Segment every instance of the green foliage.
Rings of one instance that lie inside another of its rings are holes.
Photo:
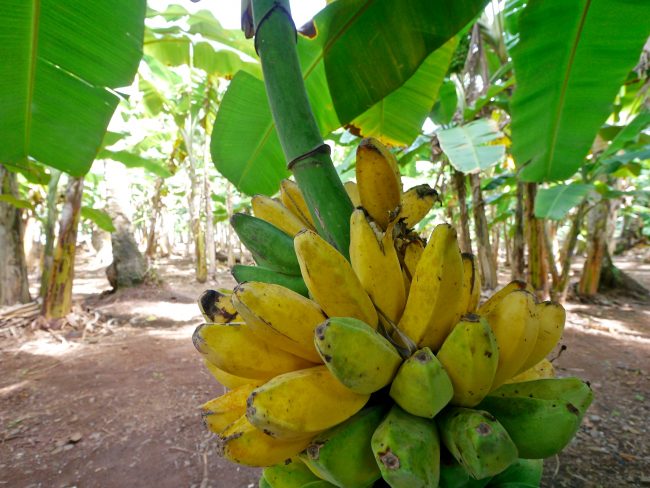
[[[116,230],[114,226],[111,218],[105,211],[98,209],[86,207],[81,207],[81,217],[89,220],[95,224],[101,229],[108,232],[113,232]]]
[[[535,216],[538,218],[545,218],[553,220],[560,220],[564,218],[572,208],[580,204],[588,194],[594,187],[588,184],[573,183],[569,184],[561,184],[546,188],[539,189],[535,199]]]
[[[474,172],[487,169],[499,162],[505,155],[505,146],[492,143],[503,136],[493,120],[480,119],[468,124],[439,131],[437,135],[443,150],[448,157],[451,164],[459,171],[466,173]]]

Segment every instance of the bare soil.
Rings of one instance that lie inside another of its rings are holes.
[[[218,282],[198,284],[193,279],[191,262],[173,258],[157,264],[162,285],[148,285],[111,294],[102,293],[110,288],[102,272],[82,257],[78,261],[75,289],[78,316],[88,319],[86,330],[67,328],[50,332],[39,330],[0,337],[0,487],[186,487],[245,488],[257,486],[258,470],[235,466],[217,456],[213,436],[205,431],[196,407],[224,391],[204,368],[191,342],[191,333],[201,320],[194,300],[205,288],[232,287],[233,281],[224,269]],[[596,397],[575,440],[560,456],[546,460],[543,487],[629,487],[650,486],[650,444],[648,433],[650,386],[650,305],[618,296],[604,296],[596,303],[567,303],[568,321],[563,341],[567,348],[554,363],[559,376],[578,376],[590,382]],[[650,266],[632,258],[616,262],[650,289]]]

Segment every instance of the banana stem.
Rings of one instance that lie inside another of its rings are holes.
[[[290,13],[289,0],[253,0],[253,19],[255,27],[255,45],[261,61],[268,98],[277,131],[289,169],[293,172],[297,183],[303,193],[319,233],[345,256],[349,256],[349,223],[353,206],[335,169],[329,153],[329,148],[325,145],[312,112],[306,92],[296,49],[296,31]]]

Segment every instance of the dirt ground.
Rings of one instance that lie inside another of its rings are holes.
[[[241,468],[217,457],[213,436],[204,430],[196,406],[223,393],[223,388],[207,373],[191,343],[191,334],[201,319],[195,304],[196,297],[206,288],[229,287],[234,283],[225,270],[218,283],[198,284],[193,280],[191,263],[177,258],[157,264],[162,286],[149,285],[112,294],[100,294],[110,288],[101,270],[82,257],[78,263],[75,293],[79,315],[91,318],[85,331],[71,328],[53,332],[40,330],[22,332],[16,336],[0,333],[0,487],[154,487],[246,488],[256,486],[260,470]],[[650,445],[649,436],[650,304],[608,295],[595,304],[568,303],[569,317],[563,341],[567,348],[554,363],[560,376],[577,375],[590,382],[596,397],[575,440],[560,456],[546,460],[543,487],[629,487],[650,486]],[[650,265],[630,258],[616,262],[650,288]]]

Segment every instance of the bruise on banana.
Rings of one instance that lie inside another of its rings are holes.
[[[201,312],[205,319],[211,323],[229,323],[237,317],[237,313],[230,300],[230,296],[215,290],[207,290],[199,297],[198,304]]]

